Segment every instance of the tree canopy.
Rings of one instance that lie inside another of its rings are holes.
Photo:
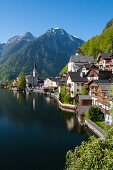
[[[91,136],[88,141],[89,142],[82,142],[82,144],[74,149],[74,151],[68,151],[67,155],[66,156],[66,165],[65,169],[68,170],[95,170],[111,170],[111,169],[113,166],[113,127],[111,127],[108,131],[105,137],[105,141],[100,138],[95,138],[97,137]]]
[[[108,53],[106,52],[111,52],[112,49],[113,51],[113,20],[111,20],[105,28],[101,35],[97,36],[96,36],[92,38],[86,42],[84,44],[81,48],[82,51],[84,55],[92,56],[96,57],[94,58],[96,59],[99,53],[99,52]]]
[[[86,118],[87,118],[93,121],[100,121],[101,112],[99,108],[97,107],[93,107],[92,105],[87,112],[86,110],[85,117]]]
[[[26,87],[26,83],[25,74],[26,73],[22,72],[19,74],[19,85],[18,83],[19,87]]]
[[[86,87],[84,86],[82,86],[81,91],[81,95],[88,95],[89,92],[88,91]]]

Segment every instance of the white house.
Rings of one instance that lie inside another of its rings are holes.
[[[48,78],[44,80],[44,87],[51,88],[57,88],[57,86],[58,78]]]
[[[92,56],[83,56],[82,53],[80,53],[76,52],[74,56],[73,54],[70,58],[68,65],[68,72],[76,72],[80,69],[82,65],[87,64],[89,64],[94,62],[94,57]]]
[[[67,93],[68,91],[71,95],[71,97],[74,97],[76,93],[77,94],[81,94],[81,88],[84,84],[85,83],[87,82],[87,78],[86,77],[82,77],[80,76],[80,72],[69,72],[66,79],[67,79],[67,88],[66,86]]]

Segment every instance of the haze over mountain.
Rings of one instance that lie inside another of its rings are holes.
[[[34,36],[30,33],[26,33],[21,36],[16,36],[12,38],[6,43],[3,46],[3,48],[0,46],[2,50],[1,54],[0,63],[0,79],[4,79],[4,80],[17,78],[15,77],[18,76],[19,72],[24,71],[26,75],[27,74],[32,74],[33,66],[34,62],[34,58],[36,58],[37,65],[37,69],[39,77],[53,76],[57,75],[66,64],[68,61],[71,55],[75,53],[78,47],[80,47],[84,42],[84,41],[69,34],[63,29],[59,28],[51,28],[45,33],[39,37],[38,38],[34,38]]]

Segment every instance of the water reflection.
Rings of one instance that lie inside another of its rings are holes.
[[[64,130],[64,123],[68,132],[71,132],[76,131],[78,134],[83,133],[84,129],[83,128],[78,122],[74,113],[70,113],[68,112],[62,111],[59,109],[57,104],[55,100],[54,99],[47,96],[43,96],[37,93],[21,93],[13,91],[13,94],[11,91],[3,90],[4,91],[0,91],[0,98],[2,98],[2,100],[0,100],[0,104],[2,108],[3,112],[2,111],[2,116],[6,116],[8,120],[13,122],[16,124],[20,124],[25,126],[29,126],[34,125],[34,123],[39,124],[49,130],[53,131],[60,131]],[[8,100],[6,99],[8,96]],[[15,99],[16,97],[16,101]]]
[[[13,92],[9,90],[0,90],[0,150],[0,169],[4,169],[5,165],[7,170],[13,169],[20,170],[42,169],[50,170],[57,169],[59,170],[64,168],[66,152],[70,149],[74,149],[75,146],[80,145],[83,140],[87,140],[87,136],[84,128],[80,126],[74,114],[62,111],[59,108],[55,99],[53,98],[46,98],[48,97],[37,93],[23,93]]]

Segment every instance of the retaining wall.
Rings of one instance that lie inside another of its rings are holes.
[[[85,125],[86,125],[98,136],[103,138],[105,134],[105,131],[93,122],[91,120],[87,119],[85,121]]]

